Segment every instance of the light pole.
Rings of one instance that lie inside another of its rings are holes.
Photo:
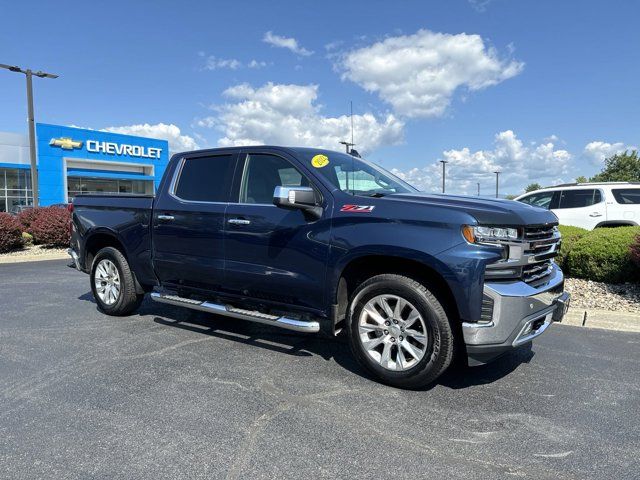
[[[495,193],[496,198],[498,198],[499,184],[499,174],[501,173],[500,171],[496,171],[492,173],[495,173],[496,177],[496,195]]]
[[[446,167],[445,167],[448,162],[449,161],[441,160],[440,159],[440,163],[442,163],[442,193],[445,193],[445,185],[446,171]]]
[[[13,66],[0,64],[0,68],[3,68],[13,72],[25,74],[26,78],[27,96],[29,140],[30,146],[31,179],[33,196],[33,206],[37,208],[39,203],[38,180],[38,176],[36,158],[35,129],[32,83],[32,79],[33,75],[42,78],[49,78],[56,79],[58,75],[40,71],[33,72],[30,68],[25,70],[17,66]]]

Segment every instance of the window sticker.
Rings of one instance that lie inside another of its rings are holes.
[[[329,160],[327,156],[322,154],[318,154],[313,157],[311,161],[313,167],[318,168],[322,168],[329,164]]]

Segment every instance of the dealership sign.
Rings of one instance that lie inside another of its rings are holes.
[[[124,156],[155,159],[159,159],[163,149],[154,147],[145,147],[138,145],[123,144],[111,142],[92,140],[86,140],[86,151],[93,153],[100,153],[117,156]],[[52,138],[49,144],[66,150],[82,149],[84,142],[73,140],[67,137]]]

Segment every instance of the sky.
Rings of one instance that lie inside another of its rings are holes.
[[[54,2],[0,0],[0,62],[55,73],[59,79],[34,79],[37,121],[168,139],[172,152],[229,145],[269,144],[311,146],[342,150],[339,140],[350,140],[350,101],[353,105],[354,140],[360,153],[423,190],[441,190],[441,160],[447,161],[447,193],[475,194],[479,182],[482,195],[495,192],[495,170],[500,171],[501,194],[518,194],[531,182],[550,185],[597,173],[607,156],[640,145],[640,31],[631,21],[640,17],[640,1],[483,0],[250,1]],[[0,69],[0,131],[27,133],[24,76]]]

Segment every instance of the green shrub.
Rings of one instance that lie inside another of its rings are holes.
[[[24,245],[33,245],[33,236],[30,234],[26,232],[22,232],[22,238]]]
[[[567,275],[569,271],[567,259],[569,251],[573,248],[574,244],[590,231],[574,226],[559,225],[559,229],[562,236],[562,243],[558,254],[555,259],[556,263],[558,263]]]
[[[566,261],[572,276],[589,280],[613,283],[620,283],[636,281],[640,278],[640,271],[632,261],[631,252],[631,247],[635,242],[636,236],[640,234],[640,227],[619,227],[615,228],[599,228],[587,233],[577,240],[569,250]]]

